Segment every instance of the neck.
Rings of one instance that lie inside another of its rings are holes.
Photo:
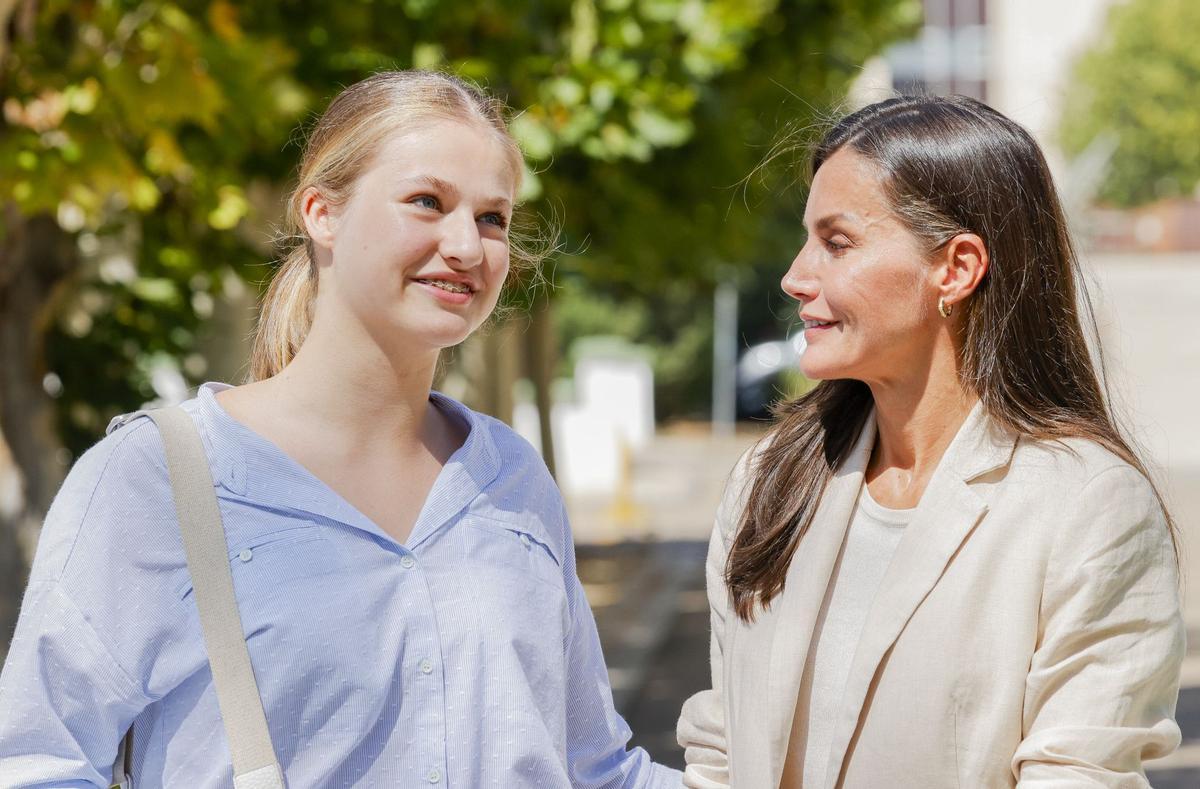
[[[431,428],[429,398],[438,356],[436,348],[413,354],[387,353],[363,331],[361,337],[349,337],[345,326],[333,327],[316,320],[299,351],[284,370],[266,382],[280,412],[303,416],[306,423],[321,426],[351,445],[366,449],[381,442],[398,444],[415,449],[429,438]]]
[[[902,470],[916,480],[928,478],[978,400],[977,396],[960,385],[955,369],[930,369],[918,377],[906,380],[870,383],[876,411],[877,439],[871,462],[872,477],[889,469]]]

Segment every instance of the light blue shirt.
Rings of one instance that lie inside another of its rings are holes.
[[[281,450],[227,415],[213,396],[224,386],[207,383],[186,406],[204,438],[225,528],[240,615],[276,752],[291,787],[678,787],[679,773],[654,764],[642,749],[625,750],[631,731],[615,711],[595,624],[576,573],[572,539],[560,495],[537,453],[505,425],[435,393],[434,403],[469,424],[469,436],[442,469],[405,545],[401,545]],[[231,787],[230,756],[205,653],[158,432],[149,419],[135,414],[77,461],[46,518],[15,636],[0,681],[0,786],[107,786],[118,742],[134,724],[134,781],[141,787]]]

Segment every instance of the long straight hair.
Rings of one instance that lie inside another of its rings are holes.
[[[991,265],[971,298],[957,307],[965,310],[965,329],[959,369],[962,386],[978,396],[988,417],[1017,434],[1034,439],[1082,438],[1096,442],[1141,472],[1153,487],[1174,541],[1176,529],[1160,492],[1117,425],[1091,361],[1078,303],[1079,265],[1049,169],[1038,145],[1023,127],[977,100],[964,97],[901,96],[873,104],[845,117],[830,130],[813,151],[810,176],[843,147],[854,151],[879,167],[890,208],[932,254],[960,232],[977,233],[986,245]],[[830,478],[848,455],[875,404],[867,384],[854,380],[831,380],[775,410],[777,420],[750,470],[750,489],[724,573],[737,615],[748,622],[782,590],[788,567],[810,525]],[[1085,290],[1083,304],[1094,324]]]

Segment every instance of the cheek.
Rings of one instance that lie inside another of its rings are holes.
[[[842,290],[846,310],[850,317],[869,323],[878,323],[884,331],[906,329],[923,320],[927,286],[921,265],[905,258],[897,259],[884,255],[866,259],[846,281]]]
[[[484,247],[485,257],[487,268],[487,277],[490,285],[498,287],[506,280],[510,267],[510,249],[508,243],[496,240],[486,240]]]
[[[379,260],[410,256],[413,249],[421,245],[419,235],[397,221],[394,215],[385,210],[364,208],[358,211],[339,228],[339,244],[342,248],[343,255],[354,267],[368,270],[381,268]]]

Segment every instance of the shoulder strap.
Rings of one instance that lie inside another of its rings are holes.
[[[131,727],[119,744],[116,758],[113,764],[111,789],[133,789],[132,774],[133,728]]]
[[[216,693],[232,756],[235,789],[283,789],[283,775],[275,755],[246,644],[235,597],[226,539],[205,450],[192,418],[180,407],[147,411],[161,432],[176,510]]]

